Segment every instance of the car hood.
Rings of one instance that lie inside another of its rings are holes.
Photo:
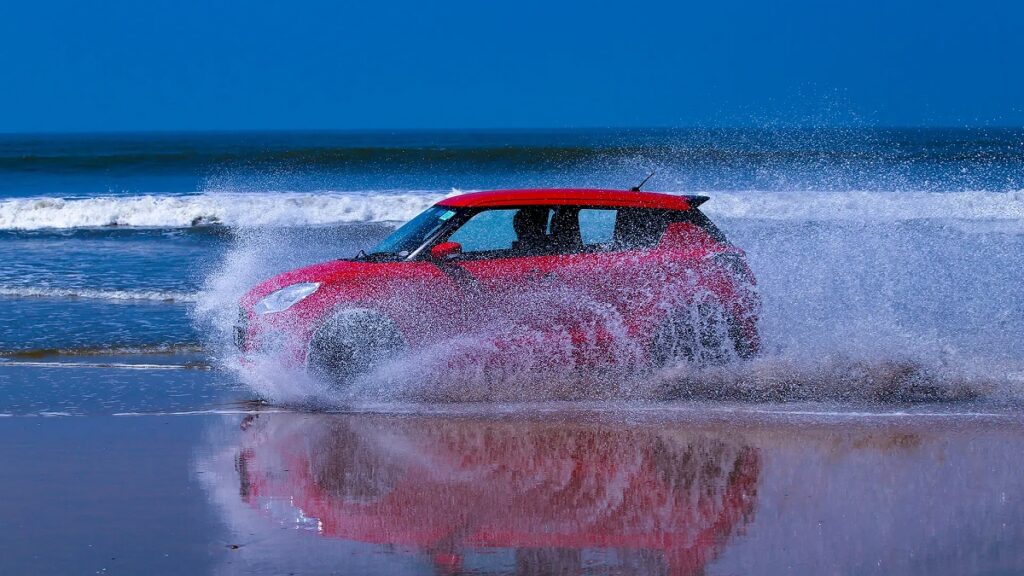
[[[373,273],[379,273],[382,268],[395,265],[341,260],[332,261],[319,263],[288,271],[272,277],[256,285],[242,298],[242,305],[250,307],[257,301],[274,291],[289,285],[304,282],[316,282],[326,286],[336,286],[355,283]]]

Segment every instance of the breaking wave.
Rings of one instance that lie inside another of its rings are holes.
[[[374,191],[303,193],[293,192],[255,193],[209,193],[194,195],[153,195],[76,198],[45,197],[8,199],[0,201],[0,230],[41,230],[115,227],[134,228],[190,228],[222,225],[232,227],[283,227],[375,222],[403,222],[453,191],[428,191],[388,192]],[[713,217],[799,221],[853,221],[886,222],[928,219],[946,219],[985,223],[994,230],[1024,232],[1024,190],[1006,192],[979,191],[965,192],[778,192],[755,191],[711,192],[712,200],[704,210]]]
[[[115,302],[151,302],[174,303],[191,303],[197,300],[197,294],[177,291],[153,290],[111,290],[78,288],[34,287],[0,286],[0,297],[7,298],[73,299],[98,300],[103,300]]]
[[[174,195],[165,196],[155,195],[70,199],[47,197],[0,200],[0,230],[36,230],[115,227],[154,228],[184,228],[217,225],[241,227],[276,226],[303,226],[358,222],[406,221],[446,195],[436,192],[394,194],[382,193],[281,193]]]
[[[129,346],[106,346],[55,348],[43,348],[20,350],[0,351],[0,358],[19,360],[34,360],[73,357],[135,356],[160,356],[198,354],[202,352],[203,348],[197,344],[177,343],[173,344],[164,344]]]
[[[1024,190],[1009,192],[856,192],[774,192],[718,193],[704,209],[709,215],[733,218],[802,221],[833,221],[838,220],[872,222],[888,222],[930,219],[955,219],[977,221],[1024,222]]]

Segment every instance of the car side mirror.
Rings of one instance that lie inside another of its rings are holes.
[[[461,254],[462,252],[462,245],[457,242],[443,242],[433,247],[430,251],[431,259],[437,262],[443,262],[451,259]]]

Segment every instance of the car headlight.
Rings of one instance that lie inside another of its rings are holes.
[[[255,312],[259,314],[263,314],[284,311],[314,293],[319,287],[321,283],[311,282],[309,283],[296,283],[274,291],[257,302],[254,308]]]

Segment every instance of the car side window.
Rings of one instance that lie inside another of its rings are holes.
[[[646,208],[607,208],[568,206],[553,208],[538,206],[530,206],[521,208],[487,209],[474,213],[446,239],[461,244],[463,254],[471,257],[496,258],[646,249],[655,247],[663,236],[668,222],[682,219],[689,221],[695,217],[693,212],[678,213]]]
[[[479,212],[471,217],[449,237],[447,241],[456,242],[462,245],[462,253],[467,254],[478,252],[488,252],[506,250],[510,250],[517,238],[513,225],[513,218],[519,209],[498,209]]]
[[[592,247],[610,245],[614,239],[618,209],[596,209],[584,208],[579,210],[579,231],[584,247]]]

